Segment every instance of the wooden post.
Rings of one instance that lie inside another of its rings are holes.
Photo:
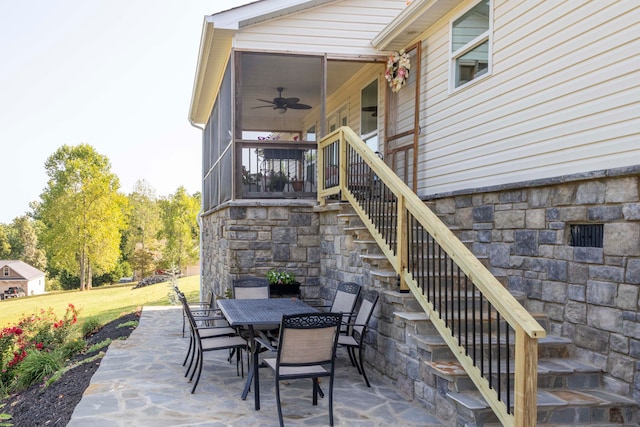
[[[397,217],[397,227],[396,233],[397,239],[397,254],[398,252],[397,261],[398,265],[395,270],[399,272],[400,280],[400,291],[408,292],[410,289],[405,280],[404,270],[406,270],[408,265],[408,260],[407,241],[409,240],[407,234],[407,218],[405,204],[405,198],[401,196],[398,196]]]
[[[537,375],[538,353],[538,341],[528,336],[522,328],[516,327],[515,361],[514,407],[515,427],[535,427],[537,418]]]

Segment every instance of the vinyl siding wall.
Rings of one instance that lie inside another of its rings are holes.
[[[422,126],[419,159],[418,194],[426,195],[534,180],[640,164],[640,65],[638,58],[640,50],[640,3],[633,0],[612,2],[573,1],[569,2],[513,0],[494,0],[492,48],[493,56],[491,75],[457,91],[449,92],[449,23],[476,2],[466,2],[423,34],[423,59],[420,121]]]
[[[324,53],[342,55],[370,55],[379,54],[371,45],[371,41],[406,5],[405,0],[347,0],[319,7],[285,17],[243,28],[238,34],[234,42],[234,47],[238,49],[316,53]]]

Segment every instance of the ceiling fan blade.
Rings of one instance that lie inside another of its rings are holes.
[[[287,104],[286,107],[290,109],[301,109],[299,110],[307,109],[311,109],[312,107],[308,105],[304,104],[300,104],[296,103],[291,105]]]
[[[277,105],[276,104],[274,101],[261,99],[256,99],[259,101],[266,102],[273,105]]]
[[[264,108],[276,108],[276,106],[272,105],[263,105],[265,106],[261,106],[251,107],[251,109]]]
[[[294,98],[285,98],[283,99],[286,105],[289,105],[296,104],[301,100],[298,98],[292,97]]]

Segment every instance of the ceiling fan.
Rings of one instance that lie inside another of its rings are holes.
[[[256,99],[259,101],[265,102],[271,104],[262,106],[254,107],[252,108],[260,108],[271,107],[279,113],[281,114],[285,113],[289,109],[297,109],[301,110],[306,109],[311,109],[311,106],[304,104],[299,103],[300,99],[295,97],[289,98],[283,98],[282,93],[284,89],[283,87],[278,87],[277,90],[279,93],[278,97],[276,97],[271,101],[263,99]]]

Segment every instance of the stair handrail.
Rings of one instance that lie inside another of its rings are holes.
[[[393,266],[401,281],[401,288],[409,289],[429,316],[438,331],[494,412],[504,425],[535,427],[537,415],[537,353],[538,339],[546,336],[546,332],[531,315],[459,239],[393,171],[388,165],[373,152],[351,128],[343,126],[324,137],[318,144],[318,185],[317,196],[320,204],[324,205],[329,197],[339,195],[341,199],[350,203]],[[513,412],[500,398],[464,352],[434,306],[428,300],[418,287],[407,267],[407,257],[404,247],[408,212],[432,237],[515,332],[515,358]],[[357,198],[348,186],[348,149],[358,156],[397,200],[397,254],[393,251],[358,202]],[[333,166],[337,159],[339,172],[336,180],[326,174],[328,164]]]

